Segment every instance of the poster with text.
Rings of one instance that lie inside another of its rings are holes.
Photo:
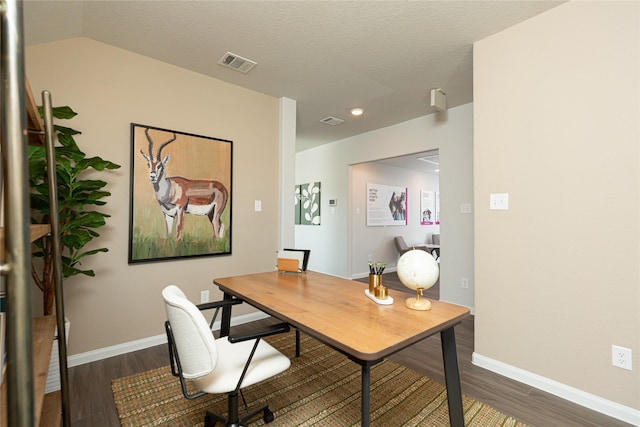
[[[440,193],[439,191],[435,193],[435,223],[439,225],[440,223]]]
[[[397,187],[378,184],[367,183],[367,226],[407,225],[407,187]]]
[[[433,225],[435,221],[436,213],[435,192],[431,191],[421,190],[421,196],[420,213],[421,217],[420,224],[423,225]]]

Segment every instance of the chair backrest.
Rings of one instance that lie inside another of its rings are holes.
[[[304,249],[290,249],[284,248],[282,252],[287,251],[298,252],[302,253],[302,261],[299,268],[303,271],[307,271],[308,262],[310,254],[310,250]]]
[[[432,237],[432,243],[435,244],[439,245],[440,243],[440,234],[433,234]]]
[[[218,355],[215,340],[206,320],[198,308],[190,301],[186,297],[179,287],[170,284],[162,292],[165,303],[166,314],[172,331],[184,378],[192,380],[200,378],[212,372],[217,365]]]
[[[401,254],[409,249],[403,237],[401,236],[396,236],[394,239],[395,244],[397,249]]]

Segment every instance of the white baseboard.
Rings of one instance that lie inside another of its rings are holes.
[[[509,378],[531,386],[593,410],[631,424],[635,426],[640,426],[640,411],[563,384],[527,371],[481,355],[474,352],[472,355],[472,363],[477,366],[484,368]]]
[[[68,367],[73,367],[119,355],[167,343],[166,334],[162,334],[111,346],[69,356],[67,363]],[[247,323],[269,317],[266,313],[260,312],[247,314],[231,318],[231,326]],[[216,321],[213,326],[212,330],[219,330],[221,321]],[[167,355],[167,363],[169,362]]]

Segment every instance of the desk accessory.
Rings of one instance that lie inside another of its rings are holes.
[[[371,293],[370,293],[368,289],[365,289],[364,293],[370,299],[378,304],[383,305],[391,305],[394,303],[394,299],[390,296],[387,295],[386,299],[384,299],[376,298],[375,294]]]
[[[278,258],[277,261],[277,270],[280,272],[292,272],[299,273],[299,267],[298,269],[299,264],[298,259]]]
[[[375,292],[375,288],[382,285],[382,276],[378,274],[369,274],[369,286],[368,291],[373,295]]]
[[[369,261],[369,288],[364,293],[371,299],[380,304],[393,304],[393,299],[388,296],[388,289],[382,285],[382,276],[383,272],[386,267],[386,264],[379,262],[374,263]],[[391,298],[391,303],[386,301]]]
[[[421,299],[423,291],[433,286],[438,279],[439,275],[439,267],[435,259],[427,252],[420,250],[414,249],[404,253],[397,262],[397,272],[399,280],[407,287],[416,291],[416,297],[408,298],[405,302],[406,307],[410,309],[424,311],[431,309],[431,302],[426,299]]]

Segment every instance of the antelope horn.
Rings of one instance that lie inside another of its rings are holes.
[[[153,150],[152,152],[153,147],[153,143],[152,139],[149,134],[149,128],[146,128],[145,130],[145,134],[149,143],[149,145],[148,152],[150,157],[153,158]]]
[[[172,142],[176,140],[176,135],[177,134],[173,133],[173,137],[167,141],[162,144],[158,149],[157,158],[160,162],[161,159],[161,152],[163,148]]]

